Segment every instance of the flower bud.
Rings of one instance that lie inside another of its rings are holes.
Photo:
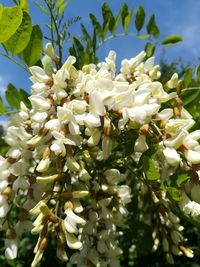
[[[75,172],[79,171],[80,167],[80,166],[77,162],[73,157],[67,157],[67,163],[66,161],[67,168],[71,171]]]
[[[68,259],[65,249],[65,238],[63,234],[61,233],[59,233],[58,236],[57,250],[56,253],[57,257],[62,261],[67,261]]]
[[[162,240],[162,244],[164,252],[168,252],[169,250],[169,243],[166,237],[165,236]]]
[[[82,181],[87,181],[91,179],[92,178],[89,173],[88,173],[86,169],[81,169],[79,175],[79,179]]]
[[[74,249],[80,249],[82,247],[82,243],[76,238],[74,234],[68,233],[66,231],[66,241],[69,248]]]
[[[37,182],[42,184],[51,183],[55,182],[55,181],[60,179],[61,177],[61,175],[59,174],[53,174],[55,175],[45,176],[38,176],[36,179]]]
[[[72,192],[73,199],[74,198],[83,198],[89,195],[89,192],[87,191],[76,191]]]
[[[49,56],[51,59],[55,60],[56,59],[56,55],[52,44],[51,43],[47,43],[44,50],[45,50],[45,54]]]
[[[111,153],[112,147],[112,139],[110,137],[106,136],[104,136],[102,141],[102,145],[103,159],[106,160],[108,159]]]
[[[183,252],[185,256],[189,258],[193,258],[194,256],[194,252],[189,248],[183,247],[185,246],[180,246],[180,248]]]
[[[46,159],[42,159],[39,163],[36,169],[38,172],[44,172],[48,170],[50,165],[50,163],[51,163],[49,158],[44,158]]]
[[[47,239],[46,237],[42,239],[38,247],[38,249],[35,256],[33,261],[31,265],[31,267],[36,267],[41,260],[45,249],[47,245]]]

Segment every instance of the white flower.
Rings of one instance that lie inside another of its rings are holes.
[[[50,109],[51,105],[48,100],[41,96],[37,95],[33,95],[29,97],[29,101],[30,100],[32,105],[35,110],[40,111],[46,111]]]
[[[163,152],[164,155],[166,160],[169,165],[176,166],[181,162],[181,158],[179,153],[173,148],[168,148],[168,147],[164,149]]]
[[[66,229],[68,233],[77,233],[78,231],[77,224],[84,225],[86,224],[86,221],[80,217],[75,214],[72,210],[68,209],[65,210],[66,218],[64,220],[64,224]]]
[[[188,149],[190,150],[185,151],[184,154],[186,158],[190,163],[195,164],[199,164],[200,162],[200,151],[195,151]]]
[[[18,246],[19,242],[18,238],[14,238],[16,239],[5,239],[5,257],[10,260],[12,260],[16,258],[17,256]]]
[[[40,67],[36,66],[33,66],[29,68],[30,71],[33,76],[31,76],[30,80],[34,83],[45,83],[49,81],[49,76],[46,75],[44,70]]]
[[[1,195],[0,193],[0,218],[4,218],[7,214],[9,210],[9,204],[7,202],[7,196]]]
[[[194,201],[191,201],[188,196],[184,193],[182,193],[182,198],[180,202],[179,201],[179,206],[181,210],[187,214],[195,217],[200,215],[200,204]]]
[[[70,233],[66,233],[65,236],[66,234],[66,241],[69,248],[74,249],[81,249],[82,247],[82,243],[75,237],[76,236]]]
[[[120,187],[119,185],[118,191],[118,195],[122,203],[125,204],[129,203],[131,200],[131,190],[129,186],[125,185],[121,185]]]
[[[142,153],[148,149],[148,146],[146,142],[146,136],[144,135],[139,135],[139,136],[135,142],[134,147],[134,151],[136,152],[140,152]]]

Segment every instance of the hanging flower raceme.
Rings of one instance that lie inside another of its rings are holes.
[[[158,80],[160,76],[159,66],[154,66],[154,58],[145,61],[145,51],[130,60],[123,60],[120,73],[116,75],[115,61],[116,57],[115,53],[111,51],[105,61],[96,65],[92,64],[85,66],[81,70],[77,70],[74,66],[76,59],[70,56],[61,68],[52,70],[53,74],[49,77],[41,67],[36,66],[30,67],[32,86],[32,93],[29,99],[32,105],[29,110],[22,102],[20,112],[12,117],[5,139],[10,146],[5,159],[0,158],[0,219],[2,230],[6,230],[5,249],[5,256],[10,259],[17,257],[17,248],[23,231],[30,231],[39,238],[34,250],[35,256],[31,267],[35,266],[40,262],[49,238],[48,233],[56,233],[57,239],[57,257],[64,261],[68,260],[65,248],[76,250],[70,260],[78,266],[108,266],[113,267],[120,266],[119,257],[122,252],[117,241],[119,234],[118,228],[122,226],[128,211],[125,206],[131,201],[131,163],[140,165],[138,169],[143,180],[148,178],[153,167],[156,171],[150,179],[164,183],[178,168],[182,169],[187,162],[189,167],[200,163],[199,130],[190,134],[189,129],[193,126],[194,122],[189,114],[179,104],[179,116],[175,116],[174,108],[163,109],[162,103],[178,98],[175,89],[179,82],[176,74],[165,86],[173,92],[167,93],[164,87]],[[168,221],[156,230],[164,231],[162,243],[168,256],[172,262],[172,254],[178,255],[184,253],[187,257],[186,248],[182,245],[184,241],[178,219],[169,209],[169,201],[165,195],[163,206],[158,215],[160,221]],[[184,195],[180,205],[182,210],[191,215],[196,214],[197,206],[193,212],[188,197]],[[145,153],[150,151],[153,142],[157,144],[157,154],[141,167],[141,161],[147,160]],[[19,212],[18,225],[12,225],[10,210],[17,204]],[[123,146],[131,141],[125,138],[134,132],[129,154]],[[52,51],[48,45],[48,54],[52,56]],[[168,232],[172,230],[171,237],[167,239]],[[146,165],[151,166],[151,171],[146,169]]]

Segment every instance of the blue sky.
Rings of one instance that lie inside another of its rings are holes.
[[[156,20],[161,33],[161,40],[172,34],[179,34],[183,37],[184,41],[177,45],[168,47],[158,46],[155,54],[157,63],[163,56],[163,50],[169,62],[173,59],[180,57],[182,57],[184,61],[193,64],[197,63],[200,56],[200,39],[199,35],[200,31],[200,0],[194,0],[133,0],[122,1],[120,0],[111,0],[107,2],[111,7],[115,16],[116,16],[121,5],[125,2],[136,11],[139,5],[143,5],[146,12],[147,18],[149,18],[151,14],[155,14]],[[116,51],[118,55],[118,65],[123,58],[129,58],[134,56],[144,48],[145,41],[139,40],[134,37],[121,37],[107,42],[99,51],[99,56],[101,60],[106,56],[111,49]],[[0,59],[0,95],[2,95],[6,87],[9,82],[13,83],[17,88],[21,87],[29,92],[31,83],[27,74],[17,66],[2,57]],[[101,19],[101,6],[104,1],[100,0],[71,0],[66,11],[66,17],[71,18],[78,15],[82,17],[82,22],[87,28],[90,25],[88,17],[89,13],[92,13],[96,15],[98,19]],[[40,10],[34,5],[33,0],[29,0],[31,16],[34,24],[38,23],[44,30],[46,20]],[[5,6],[12,5],[12,0],[0,0],[4,7]],[[75,35],[79,29],[78,24],[71,29]],[[40,4],[45,2],[43,0],[39,0]],[[129,30],[131,33],[131,24]]]

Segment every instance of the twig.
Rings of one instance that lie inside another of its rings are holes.
[[[23,65],[17,61],[12,57],[1,52],[0,51],[0,55],[10,60],[23,69],[27,72],[29,73],[31,72],[27,69],[29,68],[27,68]]]

